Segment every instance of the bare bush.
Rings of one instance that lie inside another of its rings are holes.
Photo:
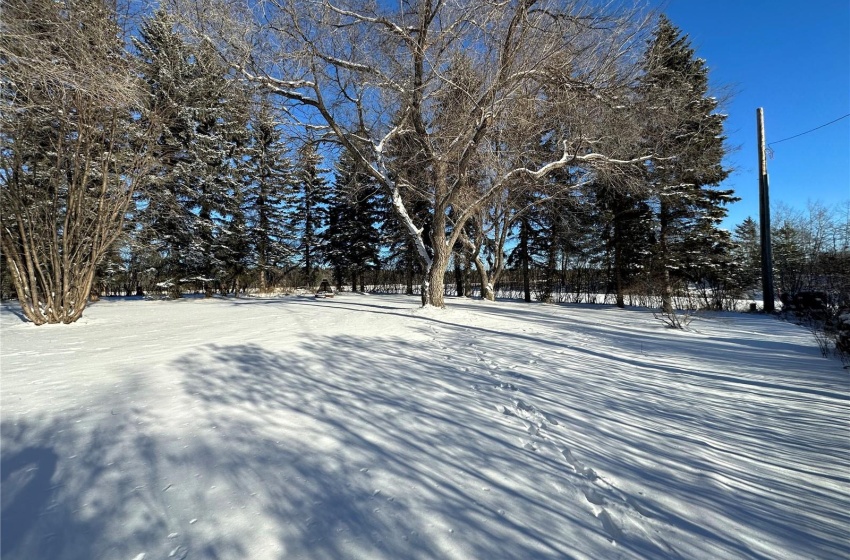
[[[681,330],[686,330],[694,317],[693,312],[677,312],[673,310],[653,313],[653,316],[670,328]]]
[[[0,59],[4,67],[2,78],[3,109],[0,124],[2,144],[0,182],[0,243],[25,317],[37,324],[74,322],[82,315],[91,291],[96,267],[120,234],[136,182],[146,169],[145,136],[132,111],[139,106],[139,90],[120,38],[114,8],[100,0],[57,2],[50,0],[4,0],[0,12]]]

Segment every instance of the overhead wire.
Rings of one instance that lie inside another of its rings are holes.
[[[796,138],[815,131],[835,123],[845,118],[850,117],[850,112],[838,118],[826,123],[806,131],[783,139],[767,143],[768,146]]]

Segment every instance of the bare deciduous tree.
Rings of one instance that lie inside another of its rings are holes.
[[[598,152],[599,133],[593,125],[612,90],[617,90],[633,68],[634,48],[640,48],[640,28],[633,12],[607,11],[590,3],[552,0],[404,0],[396,4],[350,0],[291,2],[271,0],[240,8],[218,0],[196,0],[175,4],[201,38],[216,43],[225,59],[247,79],[262,84],[276,94],[294,118],[325,130],[328,140],[341,143],[367,167],[391,199],[397,215],[416,244],[424,269],[423,304],[443,306],[444,275],[453,249],[467,221],[498,192],[544,178],[556,170],[571,169],[577,182],[587,181],[598,167],[638,163],[641,158],[623,159],[619,154]],[[413,219],[404,193],[411,193],[430,202],[429,228]],[[400,137],[415,148],[414,157],[396,158],[390,148]],[[419,183],[409,185],[402,170],[413,164],[421,170]],[[532,148],[532,154],[516,153],[518,149]]]
[[[4,67],[1,87],[4,108],[0,122],[2,169],[0,176],[0,243],[25,317],[37,324],[75,322],[82,314],[90,294],[96,266],[121,233],[135,183],[146,167],[145,138],[131,112],[138,104],[138,89],[122,44],[114,10],[101,0],[57,2],[50,0],[3,0],[0,12],[0,59]]]

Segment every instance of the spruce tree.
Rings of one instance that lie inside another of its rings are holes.
[[[293,195],[294,183],[292,164],[286,156],[287,147],[283,140],[276,120],[267,99],[261,98],[251,121],[250,138],[243,182],[243,206],[252,261],[258,276],[260,290],[264,292],[269,290],[272,272],[287,265],[292,254],[292,246],[295,242],[292,233],[287,227],[285,200]]]
[[[652,211],[647,201],[638,193],[629,192],[610,184],[596,184],[595,189],[595,208],[599,221],[605,225],[601,239],[605,246],[608,268],[608,288],[614,292],[617,306],[623,308],[625,304],[625,291],[637,281],[646,269],[648,258],[654,239],[652,232]]]
[[[761,277],[761,256],[758,224],[751,217],[747,217],[742,223],[735,226],[733,234],[733,263],[736,271],[735,273],[736,283],[740,291],[745,293],[760,287]]]
[[[150,175],[142,193],[138,218],[142,227],[138,240],[143,246],[155,248],[159,258],[159,279],[169,282],[174,296],[179,296],[181,280],[190,278],[203,284],[208,295],[237,253],[225,243],[225,230],[228,234],[227,242],[233,244],[231,224],[240,222],[240,173],[246,141],[247,104],[245,94],[234,80],[230,80],[211,47],[206,45],[194,46],[188,45],[175,29],[173,18],[162,9],[143,23],[139,37],[135,42],[143,78],[148,88],[148,107],[163,116],[163,129],[157,143],[155,172]]]
[[[333,267],[336,284],[340,287],[346,270],[351,280],[352,291],[357,291],[358,283],[362,291],[364,287],[364,271],[378,266],[380,247],[380,224],[381,216],[378,204],[380,196],[380,191],[373,178],[352,158],[348,152],[344,150],[337,166],[335,178],[329,200],[329,224],[324,236],[326,260]]]
[[[317,285],[317,269],[324,259],[324,245],[321,233],[327,225],[328,214],[327,209],[329,187],[324,175],[329,171],[321,166],[322,159],[313,143],[306,143],[299,151],[294,172],[294,191],[287,202],[289,207],[288,228],[295,234],[296,244],[294,248],[304,272],[305,283],[309,286]]]
[[[155,280],[169,287],[172,296],[180,296],[179,282],[185,271],[184,261],[192,241],[195,217],[186,202],[191,198],[190,187],[175,170],[185,160],[189,160],[193,126],[192,120],[188,109],[192,58],[190,50],[180,35],[175,31],[173,18],[165,10],[160,10],[142,23],[138,38],[133,38],[142,77],[147,87],[147,106],[159,115],[163,122],[153,155],[154,167],[139,194],[139,212],[136,218],[141,227],[134,250],[143,255],[140,267],[156,270]]]
[[[723,166],[724,146],[723,124],[726,116],[718,112],[718,99],[708,95],[708,69],[703,59],[697,59],[688,39],[662,14],[644,58],[644,71],[638,89],[647,114],[644,134],[647,149],[657,156],[646,164],[647,180],[655,195],[657,228],[657,252],[655,261],[664,312],[672,312],[673,282],[686,276],[682,273],[689,255],[691,269],[709,265],[716,256],[713,252],[701,253],[706,236],[712,237],[710,243],[719,247],[727,242],[718,226],[726,213],[725,204],[735,200],[731,191],[716,188],[728,175],[729,171]]]

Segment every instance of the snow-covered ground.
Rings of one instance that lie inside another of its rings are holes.
[[[23,323],[9,306],[1,310],[2,559],[256,559],[329,558],[397,559],[468,558],[493,559],[582,558],[838,559],[850,556],[850,378],[837,361],[824,359],[807,330],[763,316],[719,314],[696,318],[689,333],[667,329],[647,310],[450,300],[446,310],[417,308],[417,298],[344,294],[326,301],[294,296],[280,299],[155,301],[105,300],[93,305],[76,325],[36,327]]]

